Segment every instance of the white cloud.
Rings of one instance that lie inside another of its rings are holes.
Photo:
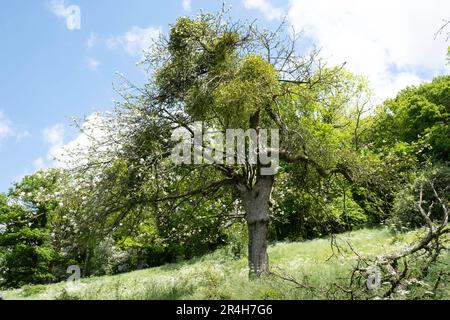
[[[250,9],[254,9],[258,10],[270,21],[283,18],[285,14],[284,10],[271,4],[268,0],[244,0],[244,4],[245,8]]]
[[[191,12],[191,0],[182,0],[182,6],[184,10],[189,12],[190,10]]]
[[[42,131],[44,142],[52,146],[55,145],[59,145],[63,144],[64,138],[64,128],[62,124],[57,124],[53,126],[46,128]]]
[[[11,126],[11,121],[4,115],[2,111],[0,111],[0,140],[7,138],[13,135],[15,133],[14,132]]]
[[[41,156],[33,161],[33,164],[35,171],[41,170],[46,168],[47,166],[45,161]]]
[[[58,163],[56,159],[60,157],[62,153],[61,148],[63,147],[64,143],[65,130],[63,124],[57,124],[50,127],[46,128],[42,131],[42,135],[44,142],[48,145],[49,149],[46,157],[46,161],[37,159],[35,162],[36,163],[42,164],[42,167],[54,166]]]
[[[89,37],[86,42],[86,45],[88,48],[92,48],[97,44],[98,40],[98,35],[95,33],[91,32]]]
[[[143,54],[143,51],[149,48],[156,38],[158,38],[161,33],[161,29],[153,27],[142,28],[135,26],[128,31],[122,35],[116,36],[112,36],[108,39],[106,44],[109,49],[114,49],[120,47],[124,49],[129,55],[134,56],[139,56]]]
[[[93,113],[85,119],[81,126],[81,132],[72,140],[65,144],[66,130],[62,124],[58,124],[45,128],[42,132],[42,136],[43,140],[48,147],[46,156],[37,158],[33,162],[34,171],[53,167],[68,168],[81,165],[85,163],[91,148],[95,145],[101,145],[103,140],[107,135],[105,129],[106,118],[99,113]],[[100,151],[104,150],[100,147],[95,150]]]
[[[87,117],[81,125],[81,132],[71,141],[66,144],[62,145],[58,148],[58,155],[57,157],[59,165],[67,167],[71,167],[73,165],[79,165],[84,164],[90,150],[94,144],[101,144],[101,143],[107,135],[105,128],[106,118],[99,113],[93,113]]]
[[[322,55],[332,64],[340,64],[347,61],[346,67],[353,72],[368,76],[379,97],[384,98],[393,96],[397,91],[408,85],[414,85],[446,72],[445,59],[448,44],[442,39],[434,39],[434,35],[439,28],[446,13],[450,12],[450,2],[445,0],[430,0],[426,2],[418,0],[399,0],[395,1],[385,0],[371,1],[349,0],[318,0],[314,1],[300,0],[291,0],[289,12],[289,20],[297,30],[303,30],[306,36],[311,37],[322,50]],[[266,2],[246,0],[244,2]]]
[[[18,143],[22,142],[22,141],[30,135],[30,132],[26,130],[24,131],[17,132],[13,127],[12,123],[8,117],[7,118],[1,110],[0,112],[0,141],[8,138],[15,137],[15,141]]]
[[[21,132],[20,132],[16,134],[16,141],[20,143],[21,142],[25,139],[30,136],[30,132],[26,130]]]
[[[88,57],[86,60],[86,64],[87,68],[93,71],[97,70],[101,63],[101,62],[92,57]]]
[[[75,5],[70,5],[67,0],[52,0],[49,7],[51,12],[53,12],[57,17],[65,19],[67,28],[72,31],[73,30],[81,29],[81,10],[79,6]]]

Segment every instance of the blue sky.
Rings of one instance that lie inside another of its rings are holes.
[[[196,14],[200,8],[215,12],[221,5],[221,1],[183,0],[156,1],[140,0],[77,0],[63,1],[41,0],[3,0],[0,12],[0,73],[0,192],[6,191],[12,182],[38,169],[53,166],[52,151],[76,138],[77,132],[70,126],[72,117],[88,116],[94,112],[111,109],[114,95],[112,81],[119,81],[115,71],[123,73],[130,80],[138,84],[145,82],[145,73],[135,65],[141,56],[141,51],[158,30],[167,31],[168,27],[178,16]],[[275,26],[285,15],[297,29],[304,30],[305,36],[322,48],[324,57],[332,63],[347,61],[352,71],[368,76],[377,92],[384,98],[405,86],[429,80],[435,75],[449,73],[445,63],[445,49],[449,45],[444,38],[434,39],[434,33],[444,17],[443,12],[450,13],[449,3],[443,0],[417,1],[398,0],[410,9],[381,0],[371,5],[361,5],[352,0],[309,1],[301,0],[282,1],[268,0],[237,0],[228,2],[232,7],[231,15],[235,18],[258,19],[260,26]],[[81,12],[80,27],[67,22],[69,5],[75,5]],[[380,20],[383,15],[383,26],[374,27]]]

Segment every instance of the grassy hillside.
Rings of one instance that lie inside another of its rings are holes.
[[[44,286],[27,286],[20,289],[0,293],[6,299],[319,299],[328,298],[345,299],[349,296],[330,284],[336,283],[343,285],[347,284],[351,267],[356,261],[355,255],[344,242],[349,241],[354,249],[364,256],[372,256],[397,249],[413,240],[418,236],[417,232],[404,235],[400,238],[394,236],[385,229],[367,229],[339,235],[337,239],[344,249],[338,254],[329,259],[333,252],[328,238],[296,243],[278,243],[271,246],[269,252],[272,270],[280,274],[284,272],[293,276],[304,284],[315,289],[297,287],[292,283],[275,276],[253,281],[248,280],[246,257],[234,259],[222,249],[206,256],[185,262],[174,264],[112,276],[95,277],[82,280],[79,288],[68,290],[66,283],[61,283]],[[433,298],[450,299],[450,287],[448,283],[442,283],[438,294]],[[449,268],[450,257],[446,255],[444,263],[439,268]],[[330,287],[334,288],[333,293],[327,292]]]

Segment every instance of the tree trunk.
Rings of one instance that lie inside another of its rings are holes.
[[[260,176],[253,189],[243,192],[242,198],[246,213],[246,219],[248,227],[249,238],[248,247],[249,272],[251,277],[258,277],[269,272],[269,263],[267,251],[267,247],[269,227],[269,206],[274,177],[272,176]]]

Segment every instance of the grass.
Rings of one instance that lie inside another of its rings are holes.
[[[343,249],[331,258],[333,252],[329,238],[293,243],[279,243],[271,245],[269,249],[270,262],[272,270],[278,273],[287,273],[308,286],[319,289],[298,288],[290,282],[274,276],[270,276],[255,280],[248,280],[247,262],[245,257],[235,259],[226,254],[226,250],[222,249],[203,257],[184,262],[117,275],[82,279],[78,287],[69,288],[65,282],[43,286],[26,286],[20,289],[2,292],[3,299],[96,299],[107,300],[178,299],[320,299],[331,298],[323,292],[334,283],[345,285],[348,281],[350,271],[356,260],[355,254],[345,245],[347,240],[362,256],[373,257],[382,253],[395,250],[411,242],[418,236],[418,232],[412,232],[397,238],[385,229],[364,229],[358,231],[342,234],[337,238]],[[438,295],[429,298],[450,299],[450,285],[445,281],[440,287]],[[447,254],[444,258],[444,264],[438,268],[449,271],[450,258]],[[333,298],[340,299],[349,298],[344,292],[336,291]]]

